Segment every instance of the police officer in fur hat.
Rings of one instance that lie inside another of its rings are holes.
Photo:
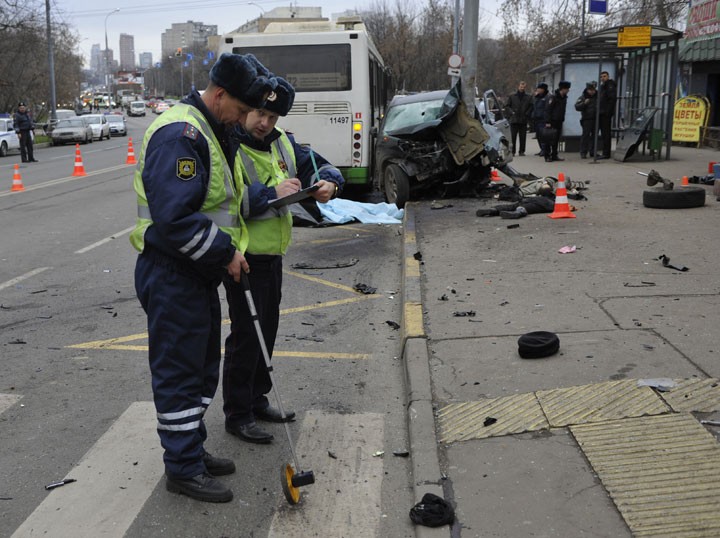
[[[157,118],[146,131],[134,180],[138,217],[130,241],[139,252],[135,272],[136,292],[148,319],[149,361],[159,437],[163,447],[167,490],[207,502],[229,502],[233,496],[232,491],[215,477],[235,472],[233,460],[213,456],[204,448],[207,435],[203,417],[215,394],[219,378],[221,311],[217,289],[225,274],[238,282],[242,271],[250,271],[244,253],[248,243],[248,235],[239,210],[243,184],[236,171],[237,145],[228,134],[234,127],[244,121],[251,109],[264,107],[276,84],[274,80],[258,71],[253,60],[243,55],[223,54],[212,68],[208,86],[202,96],[195,91]]]
[[[276,77],[278,84],[274,94],[262,109],[251,111],[236,134],[241,144],[238,157],[242,162],[246,177],[245,199],[249,210],[246,220],[249,236],[246,258],[254,270],[248,275],[267,349],[272,353],[279,323],[282,277],[282,259],[291,241],[292,217],[287,206],[275,209],[267,205],[269,201],[289,195],[314,184],[320,188],[311,195],[316,202],[324,203],[341,192],[345,180],[339,171],[320,155],[298,144],[292,135],[276,126],[279,118],[288,115],[294,101],[295,89],[281,77]],[[226,338],[223,368],[223,394],[226,431],[247,442],[265,444],[273,441],[273,435],[258,425],[257,421],[282,422],[283,418],[279,410],[271,406],[266,395],[273,388],[241,286],[227,276],[224,280],[231,321],[231,334]],[[295,412],[287,412],[285,420],[293,420]]]

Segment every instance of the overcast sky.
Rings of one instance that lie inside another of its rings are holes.
[[[217,25],[219,34],[230,32],[245,23],[276,7],[290,5],[288,1],[266,0],[245,1],[221,0],[179,0],[172,2],[165,0],[148,0],[144,4],[137,0],[123,2],[102,0],[94,2],[83,0],[51,0],[52,11],[58,18],[76,29],[82,38],[79,47],[85,59],[85,66],[89,66],[90,47],[96,43],[104,50],[106,16],[116,8],[121,9],[107,18],[108,45],[117,59],[119,55],[119,33],[126,33],[134,36],[136,57],[141,52],[152,52],[154,63],[160,60],[161,34],[173,24],[191,21]],[[373,0],[310,0],[292,3],[300,7],[320,6],[324,17],[350,9],[363,9],[371,5]],[[480,0],[480,26],[486,26],[497,36],[500,20],[495,14],[499,0]],[[421,7],[425,4],[425,0],[406,0],[411,4]],[[395,6],[395,0],[387,0],[388,5]]]

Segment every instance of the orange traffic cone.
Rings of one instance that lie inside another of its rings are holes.
[[[79,144],[76,144],[76,149],[74,169],[72,176],[85,176],[87,175],[84,167],[80,151]]]
[[[496,169],[493,168],[491,171],[491,181],[496,182],[502,181],[502,179],[499,175]]]
[[[14,168],[13,181],[11,189],[11,192],[15,192],[24,191],[25,189],[23,185],[21,176],[19,172],[19,165],[15,163]]]
[[[558,184],[556,190],[556,195],[554,209],[553,213],[549,217],[554,219],[563,218],[576,218],[576,215],[573,214],[570,208],[567,196],[567,192],[565,184],[565,178],[564,173],[558,173]]]
[[[128,138],[128,149],[126,163],[124,164],[137,164],[137,161],[136,161],[133,147],[132,138]]]
[[[682,177],[681,186],[689,186],[689,181],[688,176],[684,176]]]

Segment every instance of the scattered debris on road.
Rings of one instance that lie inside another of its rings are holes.
[[[661,254],[658,258],[662,263],[663,266],[669,268],[677,270],[683,272],[689,271],[689,268],[681,264],[670,264],[670,258],[664,254]]]
[[[385,323],[393,329],[395,330],[399,330],[400,329],[400,325],[398,323],[391,320],[387,320]]]
[[[356,283],[353,287],[354,290],[358,292],[362,293],[366,295],[375,294],[377,290],[377,288],[375,288],[363,283]]]
[[[402,458],[408,457],[410,453],[409,452],[408,450],[403,449],[401,450],[397,450],[393,451],[393,455],[397,457],[404,457]]]
[[[472,310],[467,310],[469,311],[454,311],[453,314],[454,317],[473,317],[476,315],[476,311]]]
[[[339,262],[328,264],[317,264],[309,262],[298,262],[290,265],[294,269],[326,269],[345,268],[350,267],[356,265],[360,260],[352,257],[349,261],[343,262]]]
[[[45,489],[48,490],[55,489],[55,488],[63,486],[70,483],[76,482],[76,480],[71,478],[67,478],[60,481],[49,484],[45,486]]]
[[[638,387],[648,386],[660,392],[667,392],[676,387],[677,387],[677,383],[673,380],[669,378],[648,378],[644,379],[640,379],[636,382]]]
[[[497,421],[497,419],[493,417],[486,417],[486,418],[483,422],[483,426],[486,427],[490,426],[496,423]]]
[[[577,247],[574,245],[570,246],[568,245],[560,248],[558,251],[561,254],[565,254],[574,253],[577,251]]]
[[[455,519],[455,514],[454,510],[450,504],[442,498],[431,493],[425,493],[420,502],[412,507],[409,514],[411,520],[417,524],[430,527],[438,527],[446,525],[452,525]],[[445,475],[442,479],[446,479]]]

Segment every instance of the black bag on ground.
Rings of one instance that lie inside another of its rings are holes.
[[[425,493],[420,503],[418,503],[411,509],[409,514],[411,519],[414,523],[430,527],[438,527],[453,523],[455,518],[454,510],[450,504],[442,498],[431,493]]]

